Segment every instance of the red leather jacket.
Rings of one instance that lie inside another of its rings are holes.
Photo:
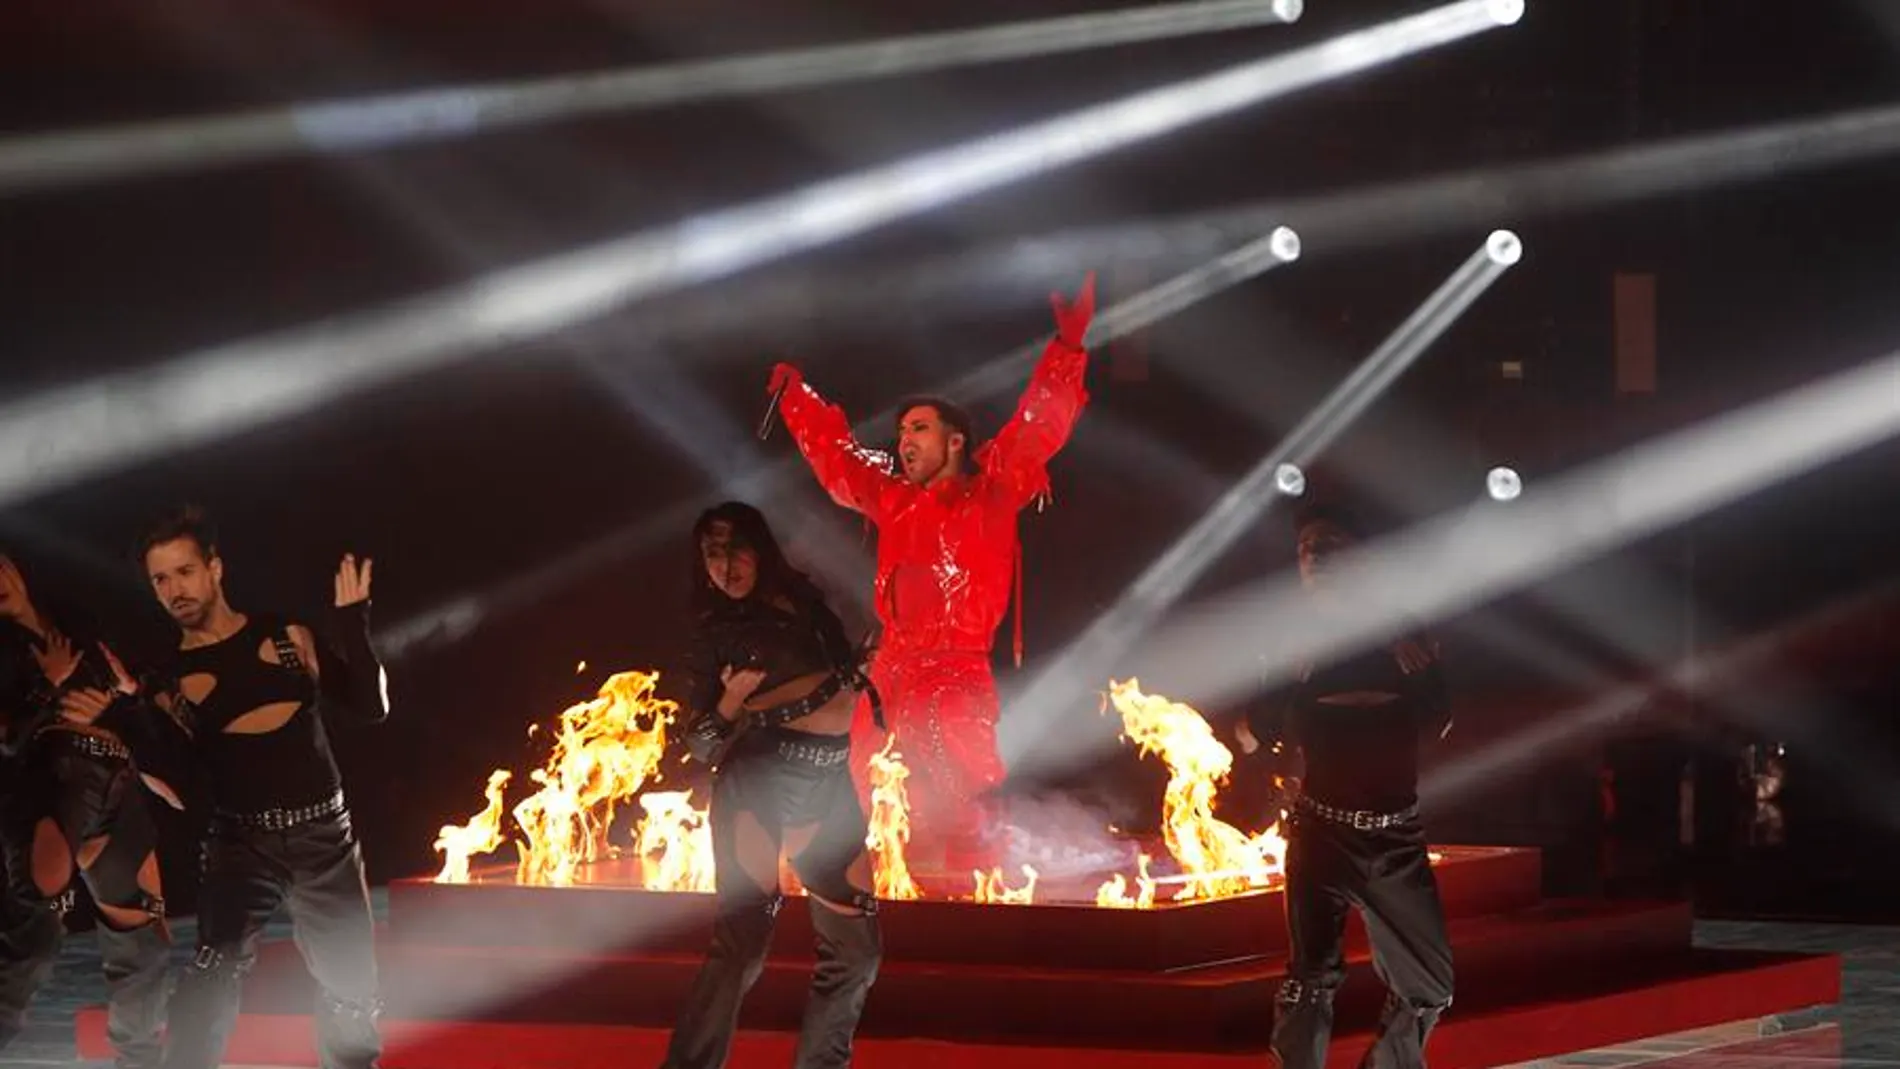
[[[1048,490],[1047,462],[1064,446],[1087,400],[1084,378],[1087,356],[1079,344],[1083,332],[1064,321],[1062,332],[1048,344],[1008,425],[974,454],[976,472],[923,488],[894,473],[890,456],[865,449],[854,439],[846,415],[791,372],[781,404],[784,421],[823,487],[837,503],[863,513],[879,530],[875,609],[885,630],[879,645],[882,658],[925,652],[988,654],[1008,604],[1020,560],[1016,513]],[[1016,656],[1021,657],[1019,609]]]

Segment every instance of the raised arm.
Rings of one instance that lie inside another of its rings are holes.
[[[330,625],[320,637],[298,624],[289,628],[291,636],[315,671],[322,703],[328,712],[337,713],[365,723],[380,723],[388,717],[385,673],[369,638],[370,591],[373,562],[366,558],[359,565],[353,555],[344,556],[334,582],[335,598]]]
[[[1048,490],[1047,464],[1068,440],[1087,400],[1085,335],[1094,312],[1094,275],[1089,275],[1072,304],[1058,294],[1051,297],[1059,330],[1047,345],[1011,420],[979,453],[976,460],[987,476],[1002,488],[1016,508],[1025,505]]]
[[[1403,674],[1408,696],[1417,712],[1420,732],[1434,739],[1442,739],[1450,733],[1453,721],[1449,690],[1445,677],[1438,643],[1429,633],[1419,630],[1393,644],[1392,650]]]
[[[877,523],[885,516],[885,496],[902,485],[891,469],[889,456],[866,449],[856,441],[847,418],[840,408],[825,401],[791,364],[780,363],[774,368],[767,392],[774,394],[784,391],[779,406],[785,425],[823,488],[840,505],[858,511]]]

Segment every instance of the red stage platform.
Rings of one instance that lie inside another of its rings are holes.
[[[910,1069],[981,1062],[987,1067],[1258,1065],[1270,1025],[1272,994],[1284,972],[1285,936],[1279,891],[1145,910],[1100,909],[1090,904],[1098,877],[1046,889],[1057,901],[1019,907],[938,900],[887,903],[882,911],[887,955],[862,1025],[858,1066]],[[409,879],[391,886],[389,926],[380,947],[389,1002],[388,1069],[563,1069],[656,1062],[702,951],[710,921],[710,896],[646,892],[627,885],[631,870],[605,864],[582,887],[520,887],[496,870],[462,886]],[[1527,849],[1445,847],[1438,870],[1459,969],[1457,1003],[1432,1041],[1434,1067],[1474,1069],[1832,1002],[1840,992],[1838,959],[1693,952],[1687,905],[1539,901],[1540,857]],[[227,1060],[255,1064],[315,1065],[307,1013],[315,991],[293,947],[268,946],[246,989],[244,1013]],[[804,909],[794,900],[782,913],[772,961],[748,1001],[733,1067],[787,1063],[810,972],[810,930]],[[1378,1012],[1381,993],[1355,922],[1335,1062],[1350,1066]],[[103,1019],[92,1013],[81,1019],[81,1053],[103,1056]]]

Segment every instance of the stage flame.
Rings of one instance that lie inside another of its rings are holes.
[[[446,825],[441,828],[433,847],[435,851],[444,855],[444,866],[434,879],[439,883],[466,883],[470,876],[470,857],[492,853],[507,840],[500,827],[505,810],[504,789],[513,776],[509,770],[495,770],[490,776],[485,793],[487,806],[464,825]]]
[[[910,838],[909,808],[906,781],[910,773],[896,749],[896,733],[890,732],[881,751],[870,758],[871,810],[866,846],[873,854],[875,896],[881,900],[913,900],[921,898],[921,891],[910,874],[906,859],[906,846]]]
[[[714,866],[710,825],[707,810],[694,808],[690,802],[690,792],[650,792],[640,797],[640,804],[646,815],[639,826],[636,842],[641,861],[643,887],[648,890],[711,893],[714,889]]]
[[[1232,770],[1233,754],[1219,742],[1207,721],[1192,707],[1140,692],[1139,681],[1132,678],[1124,683],[1110,683],[1110,700],[1122,717],[1123,737],[1136,744],[1141,755],[1157,754],[1170,771],[1163,802],[1164,841],[1182,870],[1185,885],[1173,896],[1176,901],[1230,895],[1265,886],[1282,871],[1286,844],[1275,825],[1253,837],[1214,816],[1216,794]]]
[[[665,746],[665,730],[678,708],[676,703],[653,696],[658,677],[655,673],[625,672],[612,675],[601,687],[595,699],[572,706],[561,714],[557,737],[546,765],[529,776],[541,789],[515,806],[513,815],[522,835],[516,881],[523,884],[570,885],[577,867],[609,855],[607,837],[616,807],[630,801],[650,779],[657,780]]]
[[[978,869],[973,871],[975,885],[973,901],[979,904],[995,904],[1024,905],[1032,903],[1039,874],[1033,866],[1025,864],[1021,868],[1026,882],[1020,889],[1011,890],[1000,867],[994,868],[988,875]]]
[[[1128,880],[1119,873],[1114,875],[1097,890],[1096,905],[1103,908],[1153,909],[1157,884],[1149,873],[1150,857],[1146,853],[1138,855],[1139,874],[1136,880],[1137,893],[1131,897],[1127,892]]]

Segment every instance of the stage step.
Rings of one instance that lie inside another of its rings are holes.
[[[1433,1069],[1479,1069],[1836,1002],[1840,994],[1839,957],[1697,951],[1645,969],[1585,974],[1553,961],[1551,995],[1490,1009],[1461,1002],[1434,1033],[1431,1045]],[[422,1021],[397,1017],[386,1020],[386,1069],[614,1069],[660,1062],[668,1032],[662,1027],[536,1023]],[[1131,1045],[1055,1046],[865,1036],[853,1060],[858,1069],[957,1069],[974,1064],[1003,1069],[1257,1069],[1263,1056],[1256,1045],[1225,1050],[1142,1049]],[[240,1019],[226,1061],[257,1065],[315,1066],[310,1018],[246,1012]],[[794,1038],[789,1032],[742,1032],[728,1069],[781,1069],[790,1059]],[[1352,1069],[1369,1040],[1370,1016],[1342,1014],[1341,1034],[1329,1060],[1329,1069]],[[103,1010],[89,1009],[79,1016],[80,1053],[85,1058],[107,1059]]]
[[[1284,973],[1283,956],[1273,954],[1178,970],[1070,969],[1033,963],[1011,966],[886,961],[866,1011],[862,1034],[1199,1048],[1264,1041],[1273,993]],[[582,956],[559,950],[430,947],[389,942],[380,952],[391,1014],[397,1017],[583,1024],[595,1021],[662,1027],[674,1019],[704,952]],[[1462,918],[1451,923],[1461,1007],[1503,1006],[1526,990],[1547,986],[1552,970],[1586,973],[1625,971],[1682,955],[1690,940],[1691,918],[1687,904],[1557,903],[1499,916]],[[757,1029],[796,1029],[812,966],[806,953],[773,958],[747,1001],[742,1024]],[[249,1013],[295,1013],[310,1005],[315,989],[294,946],[269,946],[247,985],[245,1007]],[[1348,947],[1354,975],[1340,998],[1340,1012],[1376,1014],[1383,992],[1371,971],[1364,936],[1356,921]]]
[[[1043,904],[1003,907],[942,900],[884,903],[881,912],[886,961],[997,964],[1032,962],[1055,967],[1157,971],[1285,952],[1286,934],[1281,893],[1276,889],[1234,898],[1135,912],[1084,905]],[[624,861],[595,864],[588,885],[563,888],[519,887],[506,880],[447,885],[421,880],[398,880],[390,886],[389,924],[393,939],[409,945],[522,948],[593,955],[700,954],[712,924],[713,901],[710,895],[647,892],[629,885]],[[1446,846],[1436,872],[1449,918],[1485,916],[1531,908],[1541,900],[1541,854],[1532,849]],[[813,939],[804,904],[793,898],[781,913],[773,951],[786,957],[807,954]]]

